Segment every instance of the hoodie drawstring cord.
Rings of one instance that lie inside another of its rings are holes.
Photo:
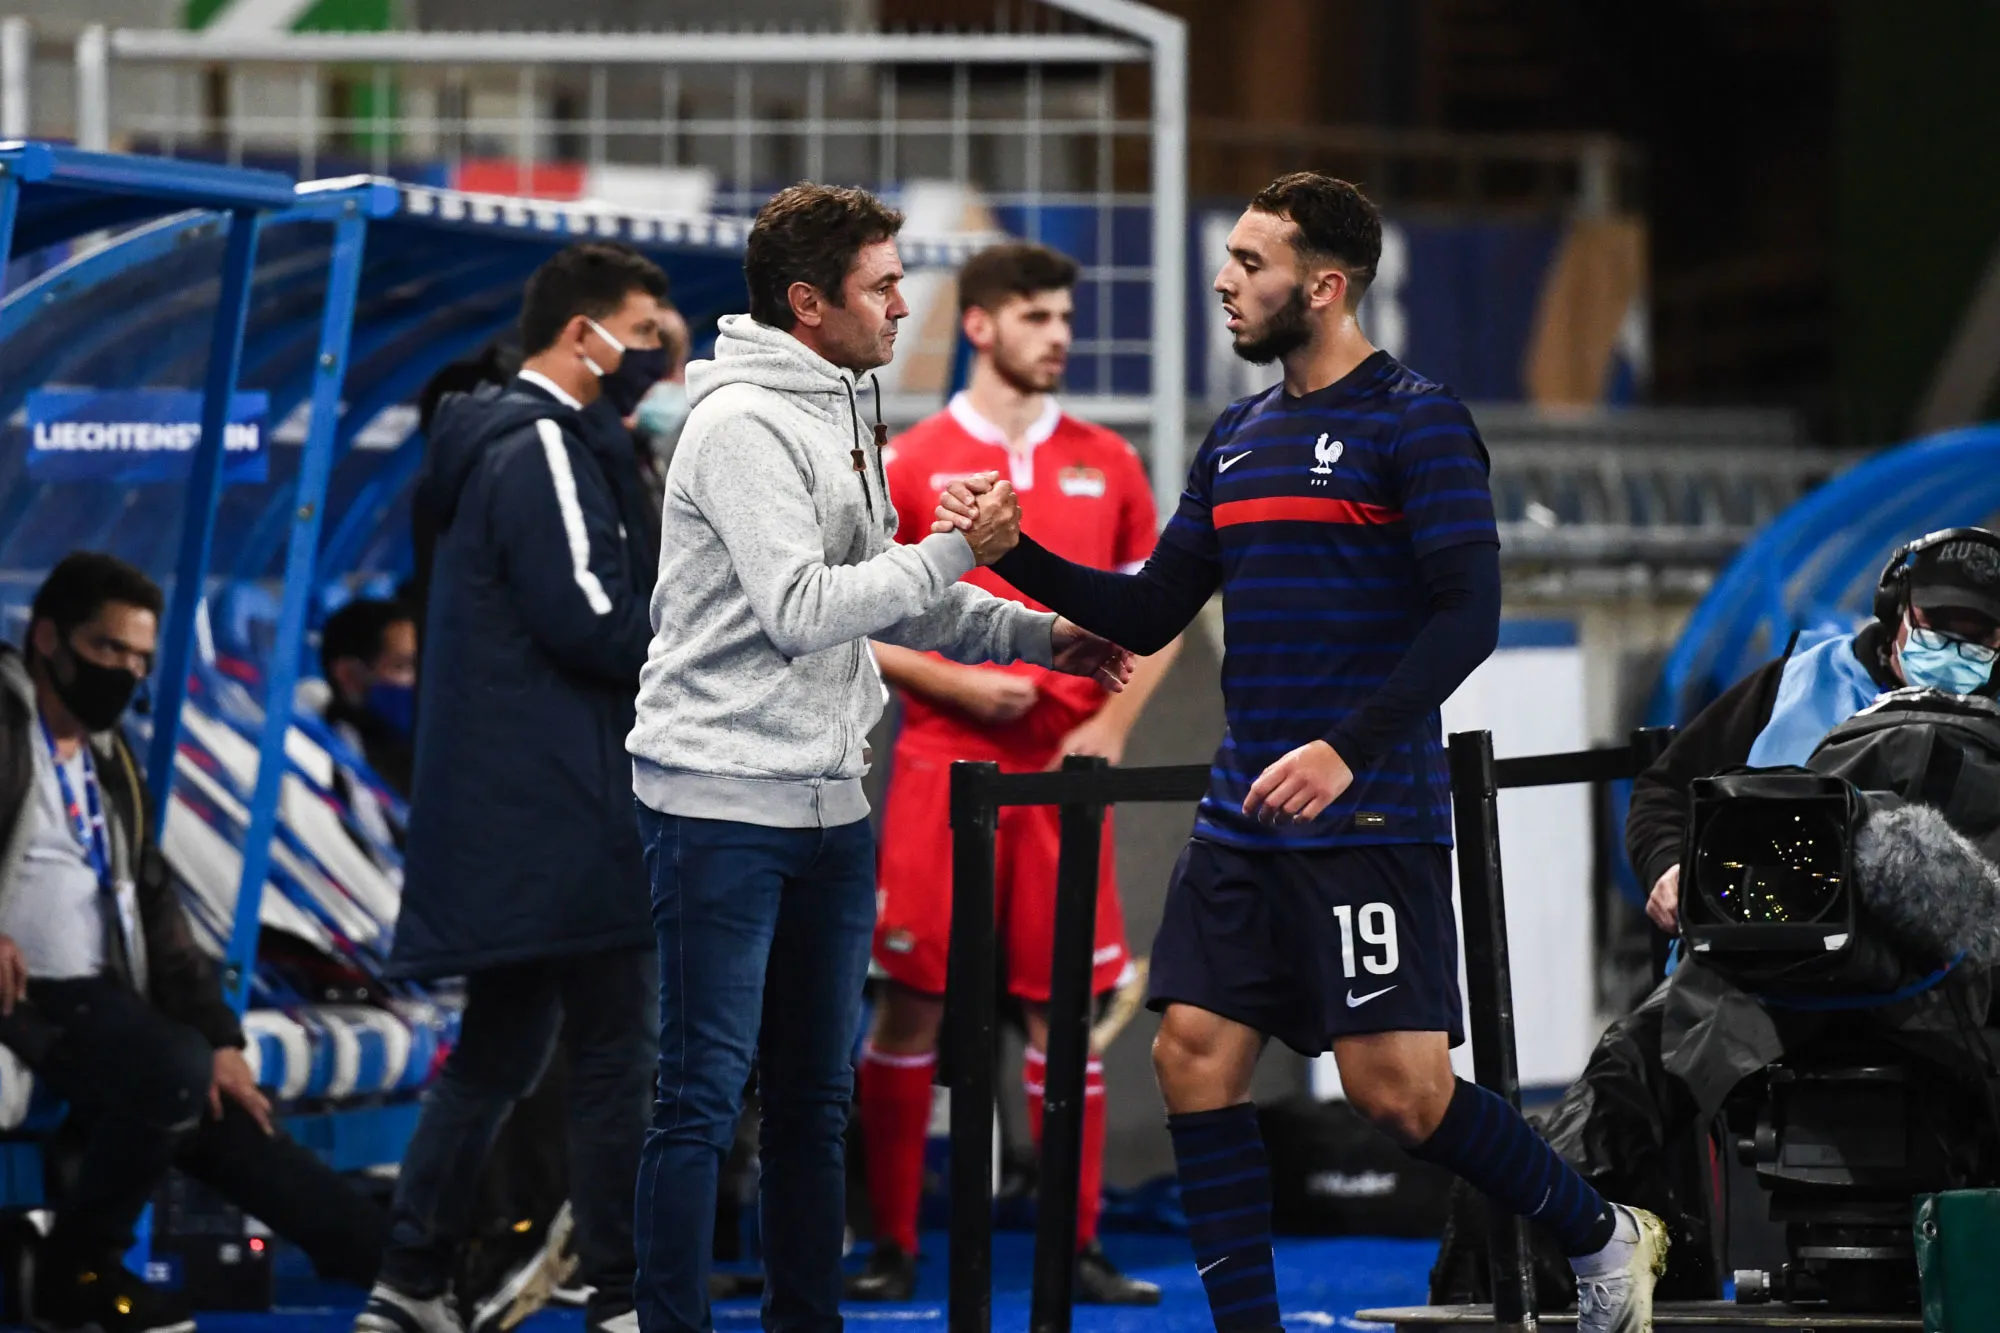
[[[873,433],[875,471],[885,498],[886,504],[890,498],[883,452],[889,442],[889,431],[883,420],[882,405],[882,392],[878,376],[870,374],[874,398],[875,418]],[[898,519],[890,505],[891,534],[893,538]]]
[[[863,448],[857,443],[850,451],[855,473],[862,478],[864,498],[871,525],[875,522],[869,473]],[[860,434],[861,426],[858,409],[858,402],[853,381],[844,376],[840,379],[849,399],[851,424],[850,439],[857,440]],[[879,381],[876,386],[879,419]],[[879,441],[881,429],[878,421],[877,436]]]

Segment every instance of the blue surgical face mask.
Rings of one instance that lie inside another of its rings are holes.
[[[413,726],[414,686],[379,681],[369,686],[364,697],[364,705],[368,712],[392,729],[401,738],[410,739]]]
[[[691,409],[686,384],[678,382],[662,381],[654,384],[637,407],[636,428],[658,447],[665,447],[676,441]]]
[[[1905,643],[1899,651],[1899,658],[1905,682],[1909,685],[1963,695],[1973,694],[1986,686],[1992,677],[1994,664],[1988,650],[1980,650],[1977,645],[1964,644],[1932,629],[1912,626]],[[1975,650],[1976,655],[1988,657],[1986,661],[1976,661],[1962,654],[1962,648]]]

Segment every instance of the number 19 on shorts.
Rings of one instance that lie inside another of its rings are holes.
[[[1399,961],[1395,913],[1387,902],[1366,903],[1356,912],[1352,906],[1343,904],[1332,909],[1340,930],[1343,973],[1348,980],[1357,977],[1357,932],[1361,948],[1359,963],[1370,975],[1385,976],[1397,972]]]

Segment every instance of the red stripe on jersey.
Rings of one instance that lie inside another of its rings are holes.
[[[1211,522],[1216,529],[1249,523],[1273,521],[1310,522],[1376,526],[1401,522],[1405,517],[1399,510],[1341,499],[1293,496],[1281,496],[1228,502],[1214,506]]]

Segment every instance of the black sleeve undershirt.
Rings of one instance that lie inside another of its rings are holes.
[[[1429,602],[1429,616],[1389,677],[1359,708],[1335,726],[1325,738],[1352,771],[1361,772],[1409,737],[1493,651],[1497,641],[1501,607],[1499,548],[1494,542],[1478,542],[1445,547],[1419,557],[1418,567]]]
[[[1357,772],[1403,741],[1494,650],[1500,609],[1498,546],[1482,541],[1444,548],[1420,558],[1419,567],[1430,608],[1425,624],[1386,682],[1325,738]],[[1064,560],[1023,535],[1018,545],[993,568],[1026,595],[1089,630],[1144,656],[1161,650],[1190,623],[1217,587],[1218,571],[1199,557],[1163,542],[1139,573],[1130,575],[1097,570]]]
[[[1219,573],[1210,563],[1167,542],[1160,543],[1139,573],[1127,574],[1095,569],[1063,559],[1022,533],[1018,544],[992,568],[1025,595],[1086,629],[1142,656],[1151,655],[1166,647],[1193,619],[1217,588]]]

